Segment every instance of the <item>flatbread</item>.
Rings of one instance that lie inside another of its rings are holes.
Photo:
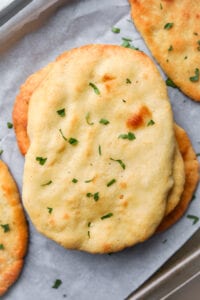
[[[163,231],[167,229],[179,220],[183,216],[187,209],[189,204],[191,201],[197,185],[199,181],[199,164],[191,143],[189,138],[187,134],[183,129],[176,125],[175,128],[176,139],[178,143],[180,151],[182,155],[184,161],[185,171],[185,183],[184,190],[179,203],[173,211],[165,217],[158,228],[157,232]]]
[[[93,253],[101,253],[114,252],[143,241],[153,234],[164,216],[168,194],[173,184],[172,171],[175,144],[172,113],[165,86],[159,73],[149,58],[142,52],[111,45],[90,45],[67,52],[59,58],[45,78],[37,88],[30,99],[28,115],[28,135],[30,139],[30,146],[26,155],[23,182],[23,200],[25,207],[37,229],[44,234],[67,248],[79,249]],[[65,108],[65,116],[57,113]]]
[[[0,296],[2,296],[7,290],[16,280],[20,273],[24,263],[24,257],[26,253],[27,248],[27,244],[28,234],[27,225],[21,204],[19,198],[18,191],[16,185],[11,176],[6,165],[0,160]]]
[[[137,28],[140,32],[153,55],[171,80],[188,96],[197,101],[200,101],[200,28],[199,24],[200,14],[199,10],[200,2],[199,0],[147,0],[129,0],[131,7],[131,14],[134,22]]]
[[[20,150],[23,155],[27,152],[30,142],[27,134],[28,112],[28,107],[30,99],[32,95],[36,90],[47,75],[50,70],[51,70],[53,63],[52,63],[30,76],[22,86],[18,95],[17,95],[13,111],[13,121],[17,140],[18,144]],[[173,172],[174,184],[169,194],[167,204],[165,215],[168,215],[176,206],[180,200],[180,197],[183,191],[185,179],[184,172],[184,167],[183,160],[177,145],[175,149],[175,154],[173,168]],[[55,61],[61,60],[63,55],[60,55]]]

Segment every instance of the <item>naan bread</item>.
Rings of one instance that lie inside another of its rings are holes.
[[[153,55],[171,80],[188,96],[197,101],[200,101],[200,28],[199,24],[200,16],[200,1],[198,0],[144,0],[129,0],[131,7],[131,12],[134,23],[140,32]]]
[[[157,230],[159,232],[167,229],[179,220],[184,214],[188,207],[188,206],[192,199],[196,188],[199,181],[199,164],[191,143],[189,138],[186,132],[180,127],[176,125],[175,128],[175,133],[179,148],[184,161],[185,175],[185,181],[184,190],[182,194],[181,198],[178,204],[173,211],[164,218]]]
[[[23,183],[23,202],[34,224],[39,231],[67,248],[79,249],[94,253],[102,253],[118,251],[126,247],[145,240],[153,234],[161,221],[165,213],[168,194],[173,185],[172,170],[175,147],[172,112],[163,81],[155,66],[145,54],[118,46],[104,45],[90,45],[64,53],[56,62],[31,96],[28,114],[28,136],[30,140],[30,146],[26,155]]]
[[[23,266],[25,253],[27,248],[27,242],[28,234],[27,225],[22,208],[20,203],[18,191],[15,183],[9,173],[7,166],[0,160],[0,295],[1,297],[14,282],[15,282],[19,275]]]

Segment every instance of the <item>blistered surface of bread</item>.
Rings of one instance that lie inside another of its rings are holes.
[[[16,280],[19,275],[21,270],[23,266],[24,257],[26,252],[27,246],[27,239],[28,235],[27,226],[22,207],[20,203],[18,191],[16,185],[11,176],[5,164],[0,160],[0,246],[0,296],[4,294],[7,290]],[[4,225],[8,225],[10,227],[7,229]]]
[[[36,228],[41,232],[67,248],[73,248],[96,253],[114,252],[144,240],[153,234],[161,220],[165,212],[168,193],[173,184],[172,169],[174,150],[174,134],[171,108],[166,93],[166,88],[156,68],[145,54],[118,46],[104,45],[90,45],[64,53],[53,66],[51,70],[33,94],[30,101],[28,116],[28,135],[30,139],[30,146],[26,156],[23,184],[23,202]],[[127,121],[136,113],[140,112],[140,107],[146,107],[155,125],[147,126],[150,119],[146,119],[146,125],[132,130],[127,125]],[[136,139],[132,140],[120,138],[120,134],[128,134],[128,132],[134,133]],[[69,142],[70,138],[74,138],[79,142],[73,146]],[[65,108],[65,117],[61,116],[56,112]],[[105,125],[100,123],[101,118],[108,120],[109,124]],[[38,157],[46,159],[43,165],[39,164]],[[94,84],[100,92],[96,93],[90,83]],[[107,186],[113,179],[117,180],[112,185]],[[78,180],[76,183],[72,182],[74,178]]]
[[[197,101],[200,101],[200,77],[195,81],[191,81],[189,77],[194,77],[196,68],[200,71],[200,28],[199,24],[200,20],[200,13],[199,8],[200,4],[200,0],[159,0],[129,0],[131,7],[131,11],[132,17],[136,26],[142,35],[147,45],[150,49],[153,55],[166,73],[181,90],[188,96]],[[168,29],[163,28],[169,23],[174,25],[168,25]]]
[[[181,153],[184,161],[185,175],[185,181],[184,190],[179,203],[175,208],[169,215],[164,218],[162,222],[158,228],[158,231],[162,231],[167,229],[179,220],[183,216],[187,209],[189,204],[193,197],[196,188],[199,181],[199,164],[191,143],[187,134],[182,128],[176,125],[175,128],[176,139]]]

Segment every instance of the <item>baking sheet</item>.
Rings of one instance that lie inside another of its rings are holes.
[[[0,95],[0,149],[3,149],[2,159],[8,164],[21,190],[24,159],[19,153],[13,130],[7,128],[7,122],[11,122],[12,107],[17,91],[28,75],[40,68],[52,60],[62,52],[68,49],[90,43],[103,43],[122,44],[122,37],[129,37],[133,40],[132,44],[149,54],[147,49],[139,34],[132,24],[129,12],[129,3],[125,0],[113,0],[61,1],[67,3],[60,8],[45,22],[44,14],[39,11],[49,10],[56,1],[35,0],[24,9],[0,30],[1,55],[0,60],[0,80],[1,84]],[[199,227],[199,223],[192,225],[192,221],[185,216],[182,220],[166,232],[157,235],[144,243],[125,250],[117,254],[107,255],[93,255],[77,251],[68,251],[41,235],[35,230],[30,221],[30,243],[25,265],[20,278],[10,290],[2,299],[6,300],[61,299],[65,298],[72,299],[91,299],[98,300],[123,299],[150,277],[164,262],[178,250]],[[187,99],[178,89],[168,88],[176,122],[186,129],[192,140],[196,152],[200,152],[200,138],[198,133],[200,126],[200,108],[199,104]],[[195,199],[191,204],[187,214],[193,214],[200,217],[200,211],[199,188]],[[22,27],[31,32],[16,42],[16,36]],[[51,288],[56,279],[61,279],[63,284],[57,289]],[[120,34],[115,34],[110,30],[113,26],[121,28]],[[34,24],[43,24],[35,30]]]

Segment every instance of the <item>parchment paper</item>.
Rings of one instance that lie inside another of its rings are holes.
[[[131,22],[129,5],[126,0],[108,0],[66,1],[65,5],[57,10],[47,21],[43,21],[44,13],[40,14],[42,6],[46,8],[57,1],[35,0],[8,23],[0,29],[0,81],[1,85],[0,92],[0,149],[3,149],[2,159],[8,164],[21,190],[24,159],[18,151],[13,129],[7,129],[7,122],[11,121],[12,108],[14,100],[20,86],[28,75],[45,65],[65,50],[85,44],[92,43],[103,43],[122,44],[122,37],[129,37],[133,40],[132,44],[145,52],[149,53],[143,41]],[[193,200],[187,213],[175,226],[162,234],[158,234],[146,242],[116,254],[108,255],[92,255],[77,251],[68,251],[38,233],[30,223],[30,244],[23,271],[18,281],[2,299],[7,300],[52,300],[65,298],[69,299],[116,300],[125,298],[146,280],[172,255],[186,242],[199,227],[199,223],[193,225],[191,220],[187,219],[187,214],[193,214],[200,217],[200,202],[198,189],[195,200]],[[200,152],[200,138],[199,134],[200,124],[200,105],[188,99],[177,89],[168,88],[176,122],[186,129],[192,140],[196,152]],[[24,27],[28,31],[33,30],[35,24],[41,24],[41,20],[45,23],[17,42],[13,42]],[[62,279],[62,285],[57,289],[52,288],[55,279]],[[115,34],[110,30],[114,26],[121,28],[120,34]],[[12,42],[12,46],[7,46],[6,41],[7,36]]]

